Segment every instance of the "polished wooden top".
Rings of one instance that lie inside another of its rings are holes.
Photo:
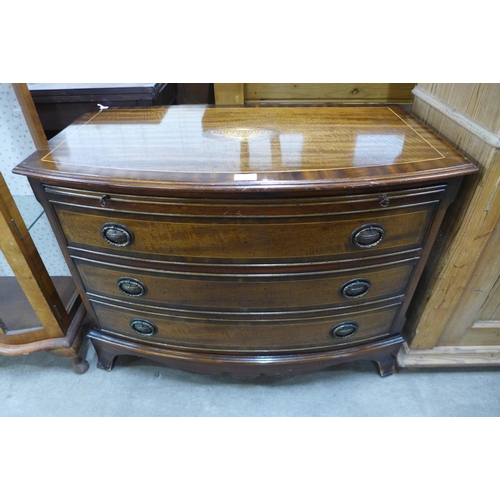
[[[60,181],[79,184],[112,184],[127,188],[160,189],[183,186],[192,189],[254,190],[312,188],[342,189],[423,181],[431,178],[444,178],[476,172],[475,167],[403,109],[397,106],[248,107],[171,106],[165,107],[102,110],[86,115],[49,142],[50,151],[38,151],[16,167],[15,172],[54,182]]]

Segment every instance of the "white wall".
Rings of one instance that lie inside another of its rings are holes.
[[[19,163],[36,150],[35,146],[11,84],[7,83],[0,83],[0,169],[13,196],[18,195],[24,196],[33,194],[27,179],[23,176],[15,175],[11,173],[13,168]]]
[[[13,196],[27,226],[31,225],[44,210],[34,197],[32,190],[26,177],[12,174],[13,168],[36,150],[35,146],[15,93],[10,83],[0,83],[0,170]],[[50,275],[55,276],[68,276],[69,272],[45,214],[41,216],[30,231],[31,236]],[[0,251],[0,276],[13,276],[12,270]]]

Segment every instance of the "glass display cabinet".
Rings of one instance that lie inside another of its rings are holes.
[[[53,234],[46,223],[44,211],[33,196],[17,196],[12,194],[3,175],[0,174],[0,354],[10,356],[24,355],[44,350],[59,356],[72,358],[75,373],[85,373],[89,364],[79,356],[85,326],[85,312],[72,278],[64,269],[65,265],[60,256],[60,266],[55,266],[56,274],[50,273],[41,255],[48,248],[56,246]],[[2,169],[6,174],[11,169],[17,147],[22,153],[23,139],[27,146],[36,149],[46,140],[26,84],[2,84],[0,97],[7,111],[1,121],[2,144],[7,150],[1,157]]]

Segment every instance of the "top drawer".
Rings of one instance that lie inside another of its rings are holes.
[[[379,194],[311,199],[253,200],[174,200],[166,198],[143,198],[123,195],[106,197],[99,193],[79,192],[50,187],[46,189],[54,206],[68,245],[74,247],[145,258],[197,262],[241,262],[252,263],[280,261],[305,262],[341,259],[348,255],[353,258],[421,248],[446,186],[385,193],[387,200]]]

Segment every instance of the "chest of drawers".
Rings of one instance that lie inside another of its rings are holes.
[[[182,369],[203,373],[228,373],[243,378],[261,375],[287,375],[311,371],[354,359],[375,360],[382,376],[395,372],[395,355],[404,340],[402,334],[407,310],[446,211],[455,196],[463,176],[478,170],[401,108],[394,106],[284,107],[217,108],[208,106],[175,106],[143,109],[109,110],[88,114],[50,141],[50,149],[32,155],[14,170],[28,176],[39,201],[44,205],[87,309],[92,326],[89,335],[96,349],[100,367],[110,370],[118,354],[140,355]]]

